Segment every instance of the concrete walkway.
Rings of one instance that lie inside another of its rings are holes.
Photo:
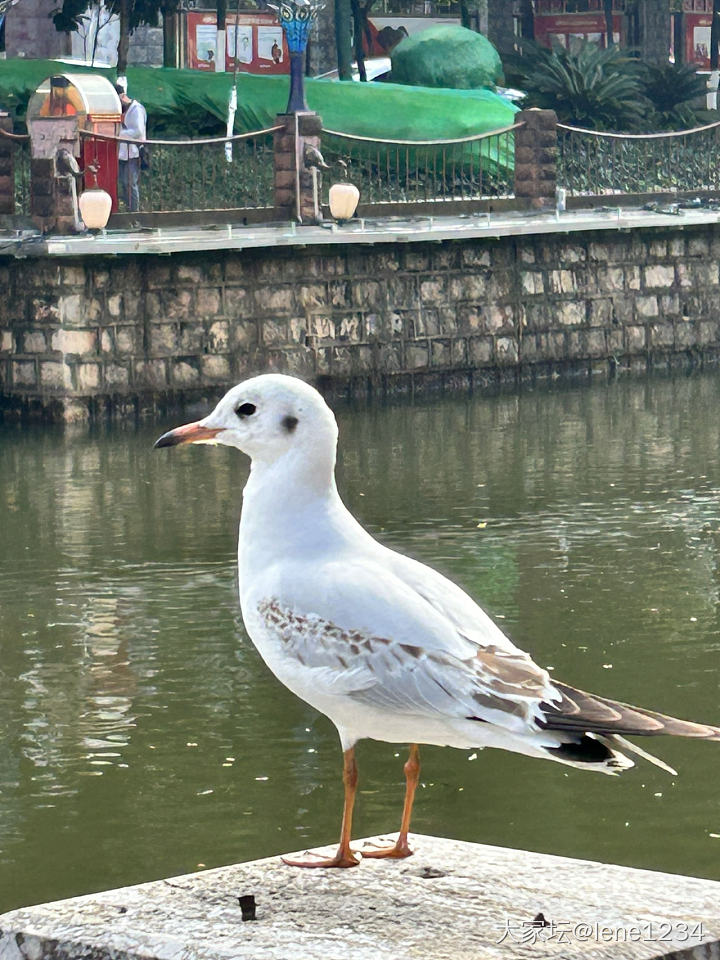
[[[367,861],[350,870],[299,870],[272,858],[23,909],[0,916],[0,960],[267,960],[507,960],[520,957],[536,958],[639,960],[643,958],[720,958],[720,883],[432,837],[414,837],[415,856],[405,861]],[[243,922],[250,898],[255,898],[256,920]]]
[[[248,226],[223,224],[207,227],[169,227],[109,231],[94,236],[87,233],[75,236],[44,237],[34,234],[0,236],[0,254],[20,256],[67,256],[176,253],[198,250],[235,250],[267,247],[440,241],[458,239],[572,233],[584,231],[624,231],[639,227],[668,227],[673,229],[720,222],[720,211],[704,208],[680,210],[677,214],[656,212],[635,207],[610,207],[591,210],[570,210],[560,214],[550,213],[504,212],[446,216],[422,216],[354,220],[342,226],[329,222],[319,226],[296,226],[293,222]]]

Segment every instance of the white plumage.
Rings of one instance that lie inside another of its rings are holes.
[[[607,773],[617,773],[633,764],[616,746],[648,756],[621,736],[663,733],[719,739],[717,728],[689,723],[590,695],[556,682],[525,653],[517,648],[467,594],[435,570],[382,546],[363,529],[341,502],[334,480],[337,428],[334,416],[318,392],[300,380],[280,375],[263,375],[232,388],[207,418],[162,435],[157,447],[187,442],[222,443],[237,447],[252,458],[250,477],[245,489],[238,548],[240,599],[246,629],[270,669],[290,690],[330,718],[337,727],[345,757],[346,804],[340,848],[332,860],[300,861],[305,866],[352,866],[358,861],[349,846],[352,807],[357,779],[353,749],[359,738],[465,747],[495,747]],[[406,767],[408,788],[399,842],[387,851],[363,851],[363,856],[408,856],[407,832],[418,770],[416,746]]]

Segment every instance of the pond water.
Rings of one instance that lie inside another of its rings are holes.
[[[152,424],[97,431],[4,427],[0,435],[0,504],[3,546],[0,562],[0,910],[331,842],[337,838],[342,797],[339,745],[332,725],[281,687],[267,671],[244,632],[238,609],[235,576],[236,528],[248,463],[233,449],[203,447],[152,451],[152,440],[184,419],[182,415]],[[339,410],[342,445],[339,486],[349,506],[381,541],[435,565],[467,588],[523,647],[563,680],[603,694],[683,716],[720,724],[720,632],[718,620],[720,521],[720,379],[706,375],[478,397]],[[426,748],[413,827],[420,832],[720,879],[720,744],[658,738],[649,747],[681,772],[677,779],[643,762],[619,779],[500,752]],[[397,830],[402,802],[404,747],[365,741],[358,750],[361,777],[355,835]]]

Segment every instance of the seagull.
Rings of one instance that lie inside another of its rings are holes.
[[[343,753],[344,806],[339,847],[330,859],[307,851],[306,859],[282,858],[292,866],[352,868],[365,858],[403,858],[412,854],[408,839],[413,801],[420,773],[419,743],[469,749],[493,747],[613,776],[634,765],[625,753],[635,754],[674,774],[672,769],[625,737],[663,734],[720,741],[720,728],[681,720],[581,691],[554,679],[518,648],[460,587],[430,567],[383,546],[366,531],[341,502],[334,476],[338,430],[334,415],[318,391],[298,378],[266,373],[232,387],[207,417],[162,434],[155,447],[209,442],[236,447],[251,458],[251,470],[243,495],[238,552],[240,605],[246,629],[268,667],[294,694],[331,719],[338,731]],[[406,791],[399,835],[394,845],[353,851],[351,844],[352,816],[358,780],[354,748],[364,738],[411,745],[405,768]]]

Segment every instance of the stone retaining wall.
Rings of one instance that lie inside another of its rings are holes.
[[[624,233],[601,232],[495,239],[213,252],[166,256],[130,255],[112,258],[0,258],[0,289],[9,291],[0,303],[0,390],[5,411],[37,412],[72,419],[110,410],[121,412],[215,394],[252,372],[278,369],[323,382],[329,389],[404,389],[431,385],[484,383],[528,377],[667,364],[684,357],[696,361],[715,358],[720,351],[717,301],[720,283],[720,230],[706,226],[683,230],[639,229]]]

